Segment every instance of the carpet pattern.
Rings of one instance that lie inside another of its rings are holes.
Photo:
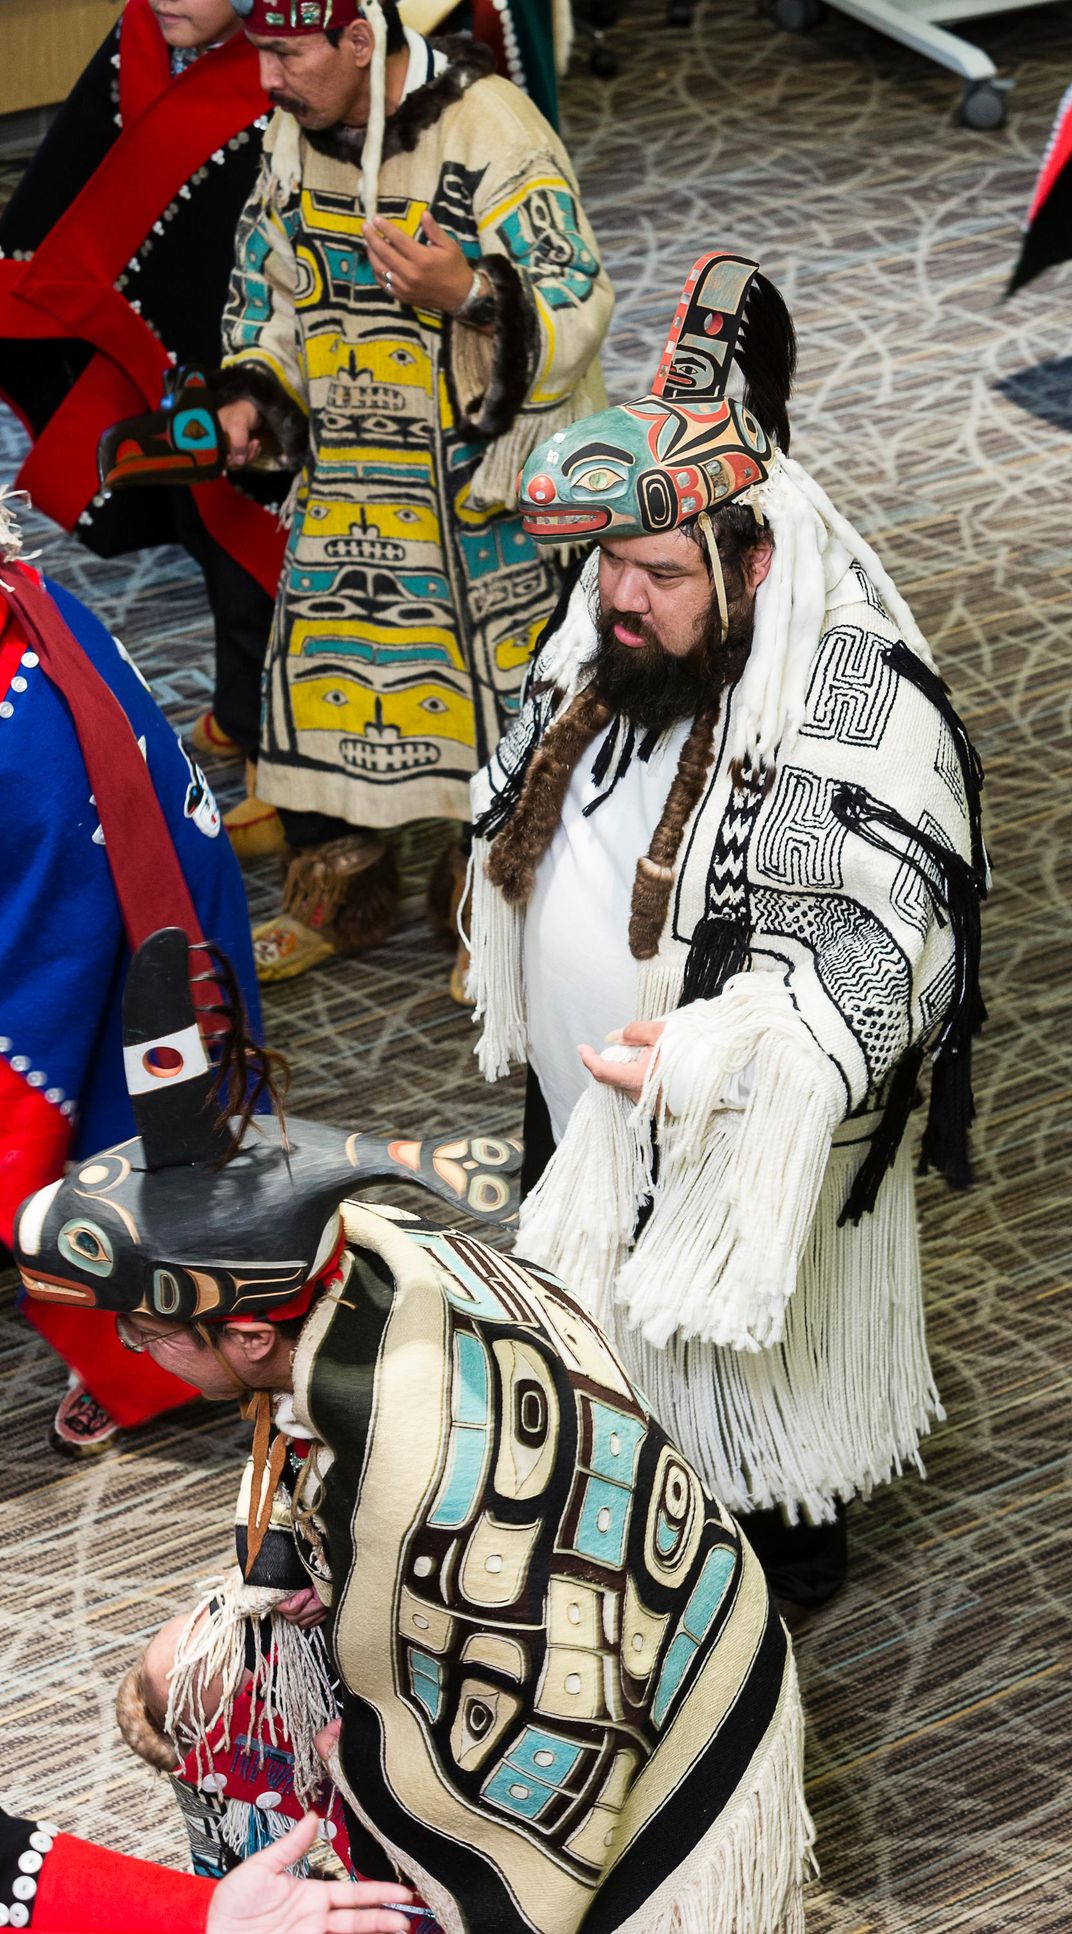
[[[1035,169],[1069,66],[1068,13],[1051,8],[982,24],[977,36],[1016,83],[1006,130],[983,136],[953,126],[953,78],[837,14],[804,39],[779,34],[741,0],[701,5],[688,33],[667,32],[652,0],[635,3],[616,32],[623,72],[609,85],[578,71],[565,88],[566,130],[620,299],[607,371],[617,397],[647,387],[684,270],[711,243],[753,249],[790,299],[802,339],[793,448],[877,547],[930,637],[988,769],[986,801],[996,883],[984,926],[989,1024],[978,1055],[978,1187],[959,1197],[928,1181],[921,1194],[933,1356],[948,1415],[927,1446],[928,1482],[909,1477],[850,1513],[851,1582],[797,1646],[809,1719],[808,1776],[823,1872],[811,1895],[811,1934],[1058,1934],[1071,1926],[1069,1616],[1069,1157],[1072,790],[1069,311],[1072,271],[1064,270],[1000,307]],[[0,1602],[5,1800],[132,1851],[179,1862],[184,1848],[168,1794],[120,1747],[110,1712],[115,1683],[141,1641],[224,1561],[242,1427],[205,1405],[144,1432],[95,1469],[69,1468],[44,1447],[62,1377],[7,1296],[0,1314],[5,1446],[5,1582]],[[420,885],[442,832],[428,827],[407,838],[405,919],[380,956],[336,965],[269,994],[269,1036],[292,1059],[294,1109],[368,1129],[440,1130],[461,1119],[516,1132],[521,1108],[518,1081],[485,1091],[476,1075],[468,1020],[446,997],[447,956],[428,943]],[[210,695],[206,609],[197,575],[177,552],[103,565],[31,519],[48,567],[98,607],[136,655],[175,724],[191,722]],[[254,913],[271,908],[276,873],[266,864],[248,875]],[[5,424],[4,473],[17,462],[18,431]],[[230,804],[235,768],[212,772]]]

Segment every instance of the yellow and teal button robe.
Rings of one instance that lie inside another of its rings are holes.
[[[482,55],[448,42],[448,62],[389,120],[379,185],[379,213],[417,237],[425,210],[491,275],[498,300],[495,335],[402,304],[377,284],[363,244],[360,153],[331,137],[308,137],[282,112],[268,128],[261,178],[243,216],[224,331],[226,393],[257,398],[284,449],[300,431],[305,451],[266,669],[258,793],[278,805],[333,814],[354,824],[387,828],[422,817],[467,818],[469,776],[487,758],[514,711],[532,644],[557,597],[556,563],[539,554],[511,507],[519,465],[543,436],[597,407],[603,390],[596,359],[614,301],[563,148],[523,93],[485,70]]]

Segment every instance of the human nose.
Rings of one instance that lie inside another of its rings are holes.
[[[646,615],[650,608],[647,583],[643,573],[631,567],[627,566],[622,569],[615,590],[615,603],[619,609],[639,615]]]
[[[282,70],[277,56],[267,52],[258,52],[260,86],[263,92],[270,94],[281,91],[282,79]]]

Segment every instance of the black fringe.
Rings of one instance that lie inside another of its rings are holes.
[[[797,347],[794,327],[784,299],[767,277],[757,270],[748,292],[735,358],[744,380],[744,405],[786,454],[790,447],[790,425],[787,408],[796,367]]]
[[[973,1179],[969,1151],[969,1134],[975,1111],[972,1089],[972,1041],[987,1017],[980,989],[980,884],[973,867],[950,848],[921,831],[893,809],[861,789],[844,783],[833,792],[832,811],[841,823],[899,861],[911,865],[932,896],[939,918],[946,917],[952,930],[956,989],[934,1050],[931,1097],[921,1151],[921,1174],[934,1167],[954,1189],[968,1187]]]
[[[680,1006],[684,1007],[695,1001],[713,999],[721,992],[727,980],[747,967],[750,953],[750,935],[748,927],[738,921],[705,914],[694,931],[684,973]]]
[[[917,1048],[908,1052],[894,1071],[883,1115],[872,1138],[869,1150],[854,1179],[849,1195],[838,1219],[839,1226],[859,1222],[863,1214],[874,1210],[879,1188],[898,1151],[911,1113],[922,1101],[919,1080],[923,1059],[923,1049]]]
[[[203,1028],[206,1046],[215,1073],[208,1101],[217,1109],[217,1128],[224,1131],[229,1142],[218,1165],[223,1167],[238,1154],[253,1116],[271,1111],[278,1117],[284,1148],[287,1142],[283,1105],[290,1078],[289,1066],[283,1054],[256,1043],[250,1035],[241,988],[229,957],[214,941],[196,942],[190,948],[190,982],[214,980],[222,999],[198,1011],[218,1017],[216,1029]],[[196,956],[207,957],[208,967],[195,972]]]
[[[972,868],[982,897],[986,897],[987,863],[982,830],[982,793],[984,774],[980,758],[953,704],[945,681],[921,661],[903,641],[899,640],[884,651],[883,656],[894,671],[914,685],[939,713],[951,735],[961,768],[969,816]]]

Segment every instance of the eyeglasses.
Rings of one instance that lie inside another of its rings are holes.
[[[167,1341],[166,1334],[150,1335],[138,1329],[129,1317],[121,1314],[115,1316],[115,1326],[118,1339],[124,1349],[136,1354],[146,1353],[156,1343]]]
[[[168,1344],[183,1336],[195,1333],[207,1341],[202,1324],[180,1325],[166,1332],[148,1333],[139,1329],[130,1317],[118,1313],[115,1318],[116,1333],[122,1346],[131,1353],[140,1354],[152,1351],[154,1347]]]

